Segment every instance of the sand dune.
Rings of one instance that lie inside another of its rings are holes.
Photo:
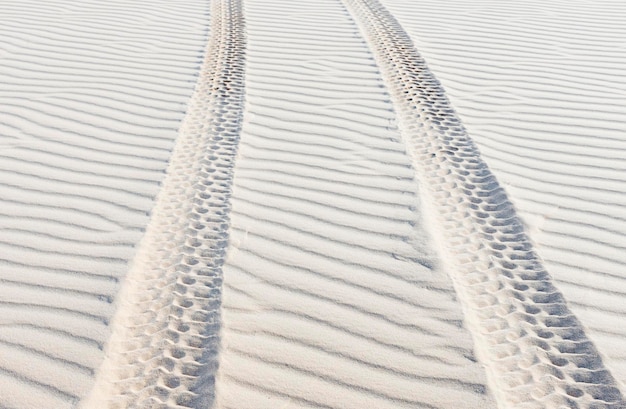
[[[477,3],[422,1],[418,4],[395,0],[383,0],[407,31],[442,83],[471,136],[478,144],[483,156],[510,194],[541,256],[576,314],[582,321],[622,382],[626,382],[626,349],[625,336],[626,288],[623,273],[626,262],[626,123],[626,80],[624,76],[626,33],[626,8],[622,3],[609,1],[591,2],[512,2],[482,1]]]
[[[623,408],[626,353],[623,344],[625,218],[624,151],[623,15],[626,8],[606,0],[599,9],[585,1],[546,4],[481,1],[477,3],[385,0],[229,0],[170,2],[2,2],[0,10],[0,408],[458,408]]]
[[[0,406],[15,408],[70,408],[91,389],[109,334],[108,323],[113,315],[116,293],[147,221],[193,86],[205,40],[205,3],[197,1],[174,7],[166,2],[133,2],[3,1],[0,5],[0,384]]]

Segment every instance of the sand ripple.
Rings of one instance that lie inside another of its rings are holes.
[[[210,26],[212,30],[196,89],[191,100],[150,222],[120,295],[121,300],[113,324],[113,333],[107,347],[107,357],[99,373],[93,393],[81,404],[85,409],[102,408],[155,408],[210,407],[214,397],[214,379],[219,339],[222,272],[225,251],[229,238],[229,201],[232,183],[232,170],[236,156],[243,110],[243,77],[245,42],[240,1],[212,1]]]
[[[342,4],[336,0],[283,2],[250,0],[245,3],[248,35],[246,109],[232,196],[232,237],[224,272],[222,345],[217,385],[217,408],[274,408],[291,405],[303,408],[353,408],[446,407],[462,401],[465,407],[482,408],[494,406],[486,391],[482,370],[473,358],[471,337],[462,326],[463,317],[447,275],[439,269],[422,221],[414,172],[395,124],[395,118],[376,65],[358,30]]]
[[[616,381],[604,364],[601,357],[537,256],[511,203],[482,158],[448,101],[443,89],[414,47],[410,38],[390,13],[376,0],[346,0],[357,17],[372,46],[399,113],[401,130],[408,140],[419,178],[425,187],[428,205],[435,206],[433,214],[438,220],[436,234],[442,244],[443,253],[460,298],[466,308],[466,321],[476,338],[476,347],[480,358],[485,364],[492,388],[500,405],[508,407],[623,407],[624,401]]]
[[[6,1],[0,2],[0,391],[0,406],[15,408],[65,408],[71,406],[92,387],[94,372],[100,365],[118,287],[146,223],[191,92],[205,39],[205,4],[188,0],[183,8],[167,2],[117,1]]]
[[[581,320],[621,381],[626,383],[626,281],[624,274],[626,263],[626,124],[626,24],[626,6],[620,1],[511,1],[506,3],[488,0],[468,3],[464,1],[422,1],[418,4],[394,0],[383,0],[409,33],[450,96],[452,102],[486,161],[504,185],[525,223],[540,255],[576,314]]]
[[[14,408],[267,408],[557,408],[566,407],[623,408],[625,402],[618,383],[626,371],[623,267],[625,263],[624,75],[614,67],[623,62],[623,5],[604,0],[605,9],[589,8],[585,3],[445,2],[384,0],[418,45],[378,0],[217,0],[206,2],[4,1],[0,4],[0,406]],[[452,104],[418,52],[422,47],[451,92]],[[186,109],[186,115],[174,148],[175,131]],[[136,255],[134,250],[153,211]],[[483,158],[470,136],[483,148]]]

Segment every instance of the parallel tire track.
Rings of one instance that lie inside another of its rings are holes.
[[[212,402],[220,317],[222,270],[225,248],[228,241],[229,205],[232,171],[237,150],[243,104],[244,51],[245,47],[241,2],[236,0],[216,0],[211,3],[211,36],[198,83],[182,126],[163,186],[159,194],[152,218],[122,290],[105,363],[101,368],[93,394],[81,406],[85,408],[208,408]]]
[[[496,406],[485,385],[484,371],[473,356],[471,337],[462,324],[463,315],[449,279],[439,267],[423,224],[414,170],[396,127],[393,110],[372,55],[345,6],[339,0],[246,0],[246,24],[248,33],[246,103],[239,154],[233,182],[231,241],[224,270],[222,337],[216,408],[279,408],[283,407],[348,409],[447,408],[463,403],[465,408],[483,409]]]
[[[481,359],[485,362],[497,399],[503,407],[545,408],[570,407],[624,407],[625,403],[613,377],[605,367],[598,353],[540,262],[509,200],[488,168],[451,107],[441,86],[428,69],[407,35],[394,18],[375,0],[343,0],[348,4],[369,40],[399,113],[401,129],[411,148],[415,164],[430,201],[437,209],[441,238],[449,256],[449,268],[466,311],[468,323],[474,334]]]

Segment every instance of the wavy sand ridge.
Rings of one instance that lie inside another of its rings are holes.
[[[436,208],[440,225],[439,231],[455,285],[466,310],[468,324],[476,339],[479,356],[485,363],[497,399],[503,407],[624,407],[625,403],[613,377],[604,366],[600,356],[538,259],[511,204],[484,162],[450,106],[441,86],[429,71],[407,35],[392,16],[375,0],[345,0],[350,6],[371,43],[399,113],[401,129],[411,145],[415,165],[422,181],[428,187],[425,194]]]
[[[626,234],[626,78],[626,4],[614,1],[515,1],[445,2],[427,0],[413,3],[397,0],[383,0],[408,32],[443,84],[469,133],[479,146],[486,161],[505,186],[525,222],[540,255],[566,297],[570,306],[585,326],[619,379],[626,382]]]
[[[343,5],[335,0],[311,2],[302,0],[280,1],[248,0],[245,5],[248,40],[246,79],[246,110],[233,188],[231,242],[224,270],[222,346],[217,385],[217,408],[420,408],[451,407],[461,402],[468,408],[495,407],[484,386],[484,373],[473,357],[471,338],[462,325],[463,317],[448,278],[438,267],[421,220],[413,169],[394,125],[394,114],[371,55]]]
[[[149,2],[129,1],[53,1],[3,0],[0,4],[0,407],[21,408],[64,408],[72,406],[92,385],[94,372],[103,358],[102,348],[109,335],[108,323],[114,311],[112,303],[147,220],[188,101],[205,41],[204,1],[186,1],[173,7],[166,1]]]
[[[108,345],[106,360],[98,376],[98,382],[90,398],[83,403],[83,408],[203,408],[211,406],[218,339],[222,266],[228,235],[228,219],[232,172],[236,153],[243,107],[244,34],[240,1],[223,0],[211,2],[211,36],[198,82],[181,129],[173,155],[149,225],[120,295],[120,304],[113,326],[113,333]]]

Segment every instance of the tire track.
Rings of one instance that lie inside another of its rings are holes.
[[[437,266],[423,223],[413,170],[396,128],[392,109],[373,58],[345,7],[337,0],[325,0],[312,3],[305,0],[246,0],[246,22],[248,35],[246,101],[241,143],[233,184],[232,233],[224,275],[222,337],[216,404],[218,408],[416,408],[451,407],[462,401],[467,408],[491,408],[495,404],[486,391],[484,373],[473,357],[471,338],[463,326],[461,312],[448,277]]]
[[[398,111],[401,129],[409,144],[420,179],[428,189],[426,193],[431,204],[437,208],[440,237],[449,258],[449,269],[466,310],[467,318],[475,338],[480,356],[487,366],[490,382],[500,404],[505,407],[624,407],[625,403],[614,378],[604,366],[599,355],[537,257],[513,208],[450,106],[443,90],[415,49],[411,40],[394,18],[375,0],[345,0],[371,44]]]
[[[159,194],[152,218],[122,289],[104,364],[101,368],[92,394],[81,405],[85,408],[122,408],[135,407],[166,408],[202,408],[211,406],[214,396],[214,376],[217,366],[217,352],[219,340],[222,269],[228,236],[232,171],[237,151],[243,103],[244,52],[245,46],[241,2],[234,0],[211,1],[211,36],[198,82],[181,129],[162,189]]]
[[[384,0],[397,16],[445,87],[455,108],[492,169],[504,185],[550,273],[607,361],[617,379],[625,385],[626,379],[626,331],[626,281],[623,275],[626,259],[626,163],[622,158],[626,157],[626,80],[624,76],[626,33],[623,22],[626,18],[626,8],[621,2],[595,1],[510,2],[503,8],[498,1],[487,0],[469,4],[463,1],[451,1],[443,8],[441,2],[425,0],[417,7],[408,7],[404,1]]]

